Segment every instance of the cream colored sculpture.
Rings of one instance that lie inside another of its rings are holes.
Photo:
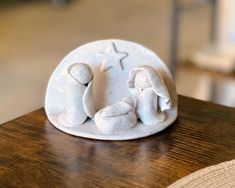
[[[76,49],[66,56],[54,71],[49,81],[46,94],[45,103],[45,110],[49,120],[55,127],[69,134],[82,137],[104,140],[127,140],[139,138],[154,134],[163,130],[173,123],[177,116],[177,96],[175,86],[171,75],[164,63],[158,57],[154,52],[136,43],[122,40],[110,39],[88,43]]]

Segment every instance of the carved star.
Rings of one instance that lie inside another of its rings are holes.
[[[108,48],[106,52],[103,52],[98,54],[103,60],[102,59],[102,64],[100,70],[103,71],[108,71],[108,70],[117,66],[121,67],[122,70],[124,70],[123,61],[128,55],[128,53],[126,52],[122,52],[118,50],[114,42],[112,42]]]

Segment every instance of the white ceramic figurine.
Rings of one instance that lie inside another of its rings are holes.
[[[75,126],[83,124],[87,117],[92,118],[94,117],[95,112],[92,95],[92,94],[93,73],[89,65],[82,63],[78,63],[71,65],[68,69],[67,79],[66,98],[66,112],[67,122],[68,122],[67,126]]]
[[[178,112],[178,103],[175,85],[171,74],[162,60],[151,50],[141,45],[134,42],[116,39],[110,39],[96,41],[83,45],[67,54],[53,72],[48,83],[45,100],[45,111],[50,122],[58,129],[72,135],[87,138],[103,140],[129,140],[149,136],[159,132],[167,128],[176,120]]]
[[[137,101],[136,108],[136,112],[141,121],[146,125],[155,125],[160,122],[164,121],[166,117],[164,111],[171,108],[172,104],[168,91],[162,78],[151,66],[144,65],[138,67],[131,70],[129,77],[128,83],[129,89],[132,95]]]

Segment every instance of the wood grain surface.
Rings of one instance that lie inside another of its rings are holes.
[[[165,187],[178,179],[187,175],[199,169],[235,158],[235,109],[179,96],[179,116],[176,122],[170,127],[164,131],[155,135],[141,139],[129,141],[98,141],[70,136],[54,128],[48,121],[43,109],[38,110],[6,123],[0,126],[0,187]]]

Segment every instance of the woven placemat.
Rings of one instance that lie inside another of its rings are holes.
[[[219,188],[235,188],[235,160],[231,160],[233,161],[229,161],[221,163],[220,164],[208,167],[195,172],[177,181],[169,186],[168,188]]]

